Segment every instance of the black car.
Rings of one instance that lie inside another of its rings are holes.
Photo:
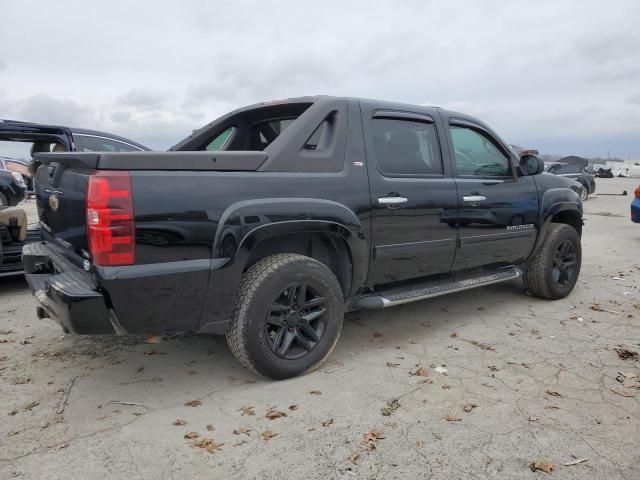
[[[582,201],[586,201],[589,195],[593,194],[596,189],[596,185],[594,176],[588,173],[582,165],[577,163],[550,162],[545,164],[545,172],[552,174],[561,176],[578,181],[583,187],[581,194],[580,193]]]
[[[81,334],[192,332],[226,334],[229,347],[242,364],[265,377],[286,378],[311,371],[329,356],[339,338],[345,311],[379,309],[523,277],[527,291],[546,300],[568,296],[577,281],[581,263],[582,205],[573,180],[543,173],[543,161],[530,154],[519,158],[486,124],[470,116],[437,108],[362,99],[319,96],[267,102],[238,109],[202,128],[166,152],[37,153],[36,198],[44,241],[24,246],[25,276],[37,300],[37,316],[57,320],[64,330]]]

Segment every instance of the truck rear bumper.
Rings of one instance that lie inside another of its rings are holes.
[[[62,256],[55,247],[44,241],[25,245],[23,249],[23,261],[26,279],[39,305],[37,309],[39,318],[50,318],[57,322],[65,332],[81,334],[116,334],[114,326],[117,322],[112,311],[108,307],[103,294],[98,291],[96,283],[89,274]]]

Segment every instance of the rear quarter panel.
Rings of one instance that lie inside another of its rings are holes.
[[[131,172],[136,228],[136,266],[100,268],[100,277],[122,324],[131,332],[152,332],[160,330],[196,331],[201,325],[227,319],[231,315],[246,260],[252,248],[269,236],[296,231],[332,231],[344,238],[355,256],[354,267],[360,280],[364,282],[368,261],[368,228],[369,194],[365,168],[351,166],[340,173],[210,172],[179,172],[145,171]]]

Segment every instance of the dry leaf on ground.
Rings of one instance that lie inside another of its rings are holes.
[[[559,392],[552,390],[548,389],[544,391],[546,392],[545,393],[551,396],[559,397],[563,397],[562,396]]]
[[[381,431],[375,430],[371,430],[363,435],[362,444],[366,445],[368,449],[372,450],[377,448],[377,441],[385,438]]]
[[[298,409],[298,405],[296,404],[291,404],[293,405],[289,405],[288,409],[292,411],[296,410]]]
[[[186,421],[185,421],[181,419],[176,419],[173,423],[173,425],[177,426],[181,426],[186,424]]]
[[[278,435],[278,433],[275,433],[269,430],[266,430],[260,434],[262,438],[266,441],[267,441],[274,437]]]
[[[401,363],[386,362],[386,366],[391,368],[395,368],[399,366],[400,364]]]
[[[312,390],[308,393],[315,395],[320,395],[323,393],[319,390]]]
[[[214,431],[215,429],[215,427],[213,425],[209,424],[204,427],[209,431]]]
[[[265,415],[265,417],[271,420],[278,419],[276,418],[286,417],[287,415],[285,412],[277,410],[273,407],[270,407],[267,411]]]
[[[184,404],[185,406],[196,407],[202,405],[202,402],[199,400],[193,400],[189,401]]]
[[[234,435],[239,435],[244,434],[248,436],[250,436],[251,429],[243,428],[245,427],[241,427],[232,431]]]
[[[534,472],[538,470],[549,474],[552,473],[554,469],[554,465],[549,463],[541,462],[534,461],[529,464],[529,468]]]
[[[184,435],[185,440],[186,439],[195,439],[199,437],[199,434],[196,432],[189,432]]]
[[[446,420],[446,421],[453,422],[462,421],[462,418],[458,416],[454,415],[447,415]]]
[[[354,452],[351,453],[349,457],[349,462],[355,465],[356,464],[359,457],[359,453],[354,451]]]
[[[410,375],[413,376],[421,376],[425,377],[428,376],[428,371],[427,369],[423,367],[420,367],[413,371],[410,371]]]
[[[322,422],[322,426],[325,427],[327,427],[334,423],[334,419],[332,418],[328,418]]]
[[[218,443],[211,439],[204,438],[200,440],[193,442],[192,446],[199,448],[204,449],[210,453],[215,453],[221,451],[221,447],[225,444],[223,443]]]
[[[253,406],[243,405],[245,406],[239,407],[241,408],[237,411],[241,411],[243,413],[240,415],[245,416],[243,415],[251,416],[255,415],[254,408]]]
[[[240,442],[233,444],[233,447],[237,447],[247,443],[249,442],[245,439],[241,440]]]
[[[470,412],[475,408],[477,407],[477,404],[473,403],[468,403],[463,406],[463,410],[466,412]]]

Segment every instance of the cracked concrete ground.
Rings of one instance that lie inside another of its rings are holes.
[[[640,361],[619,358],[616,347],[640,353],[640,226],[629,222],[630,197],[599,195],[586,201],[583,269],[576,290],[566,299],[551,303],[524,295],[519,282],[503,284],[385,310],[347,315],[339,345],[320,371],[280,383],[261,379],[238,366],[221,338],[191,336],[165,340],[153,346],[136,337],[82,337],[63,334],[53,322],[36,320],[33,300],[23,279],[0,279],[0,478],[56,479],[261,478],[435,478],[543,478],[546,474],[529,470],[532,461],[554,464],[554,479],[640,479],[640,392],[631,380],[617,381],[618,372],[640,375]],[[598,179],[598,191],[612,193],[627,189],[631,195],[639,179]],[[195,446],[183,436],[190,431],[224,445],[215,454]],[[270,406],[287,413],[273,421],[264,417]],[[380,410],[396,398],[400,406],[387,417]],[[363,434],[376,430],[381,438],[362,444]],[[564,467],[565,463],[587,458],[586,462]],[[268,430],[276,435],[266,441],[261,435]],[[201,405],[184,406],[197,399]],[[595,302],[604,310],[590,309]]]

